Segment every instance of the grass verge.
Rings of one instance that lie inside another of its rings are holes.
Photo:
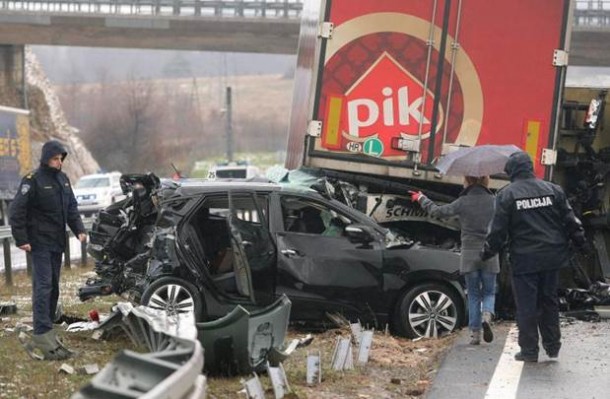
[[[369,359],[366,366],[343,372],[332,371],[330,364],[337,335],[348,336],[348,330],[334,329],[314,334],[314,341],[308,347],[297,350],[284,364],[288,379],[293,392],[291,398],[339,399],[364,398],[418,398],[424,394],[440,360],[455,338],[453,335],[434,340],[423,339],[416,341],[395,337],[379,332],[375,333]],[[0,399],[68,398],[91,379],[93,375],[66,374],[59,371],[62,364],[66,363],[78,370],[84,365],[94,363],[101,368],[112,359],[122,349],[139,350],[124,336],[119,336],[107,341],[93,340],[91,331],[67,332],[60,326],[56,326],[66,346],[78,352],[78,357],[64,361],[33,361],[21,346],[14,331],[15,326],[20,323],[31,323],[31,282],[25,272],[14,273],[12,288],[0,283],[0,301],[11,301],[17,304],[17,314],[3,315],[0,324]],[[98,309],[100,314],[109,313],[112,305],[122,300],[116,296],[100,297],[82,304],[77,298],[77,290],[86,280],[85,274],[92,271],[91,267],[74,267],[62,270],[61,299],[65,316],[86,319],[90,309]],[[249,376],[231,378],[208,377],[208,398],[238,398],[242,386],[240,380]],[[306,386],[306,353],[318,351],[322,353],[322,383],[316,386]],[[272,397],[270,383],[266,376],[260,376],[268,396]],[[301,337],[304,332],[290,329],[288,338]]]

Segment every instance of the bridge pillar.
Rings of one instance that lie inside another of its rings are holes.
[[[22,108],[27,108],[25,85],[25,45],[0,45],[0,105]]]

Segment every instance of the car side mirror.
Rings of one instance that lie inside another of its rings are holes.
[[[353,224],[345,227],[344,232],[345,235],[351,243],[360,244],[367,248],[369,244],[375,240],[374,234],[371,228],[367,226],[360,224]]]

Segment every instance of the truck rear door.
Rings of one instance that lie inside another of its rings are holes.
[[[306,151],[305,164],[309,166],[398,177],[425,178],[439,157],[457,147],[484,144],[515,144],[529,153],[535,161],[537,175],[544,176],[547,167],[542,164],[543,149],[554,149],[557,115],[565,72],[564,54],[571,4],[570,0],[491,1],[487,0],[429,0],[413,1],[391,0],[316,0],[306,4],[298,60],[289,144],[288,167],[297,167],[301,159],[296,155]],[[311,34],[326,36],[312,45]],[[317,14],[319,29],[312,29]],[[307,136],[306,149],[302,148],[303,136]],[[304,107],[304,99],[309,99],[309,108]]]

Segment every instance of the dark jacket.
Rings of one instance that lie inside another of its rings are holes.
[[[537,179],[534,174],[532,161],[526,152],[518,152],[510,156],[505,169],[511,180],[511,184],[498,191],[496,199],[496,210],[490,232],[486,239],[485,250],[488,254],[495,254],[500,250],[508,237],[512,274],[521,274],[561,268],[567,265],[570,257],[569,243],[570,237],[578,247],[585,244],[584,231],[580,222],[575,216],[563,190],[557,185],[550,182]]]
[[[419,200],[421,207],[432,216],[442,218],[458,216],[461,230],[461,261],[460,272],[466,273],[478,270],[495,273],[499,273],[499,265],[498,256],[486,261],[481,261],[479,254],[483,246],[494,211],[494,195],[486,188],[480,185],[472,185],[465,189],[456,200],[451,203],[439,206],[425,196]]]
[[[9,219],[16,245],[20,246],[30,243],[33,249],[43,249],[61,252],[65,249],[66,241],[65,226],[68,225],[75,235],[86,233],[77,209],[77,204],[68,177],[61,171],[48,166],[49,159],[58,154],[67,155],[64,148],[58,141],[49,141],[43,146],[40,167],[23,178],[17,194],[10,206]]]

